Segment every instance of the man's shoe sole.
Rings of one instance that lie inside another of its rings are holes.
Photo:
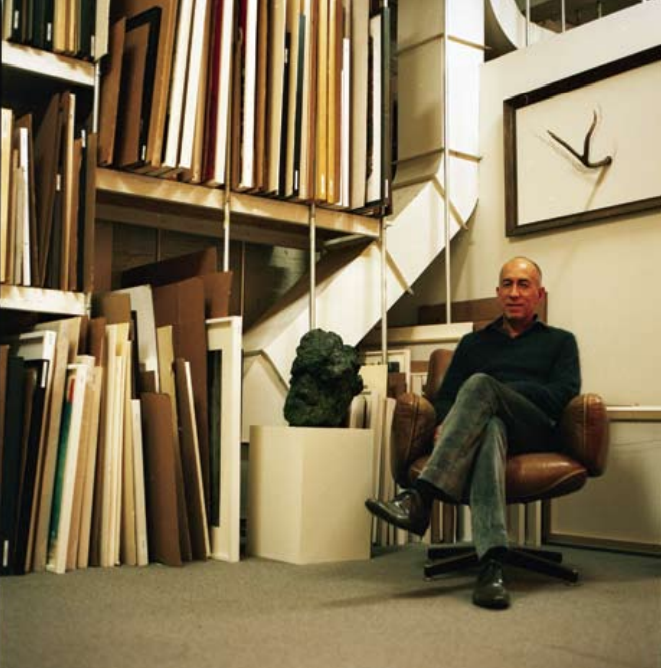
[[[487,609],[500,610],[508,609],[511,604],[509,597],[505,598],[487,599],[480,600],[473,597],[473,604],[479,607]]]
[[[395,516],[393,516],[383,502],[376,501],[373,499],[367,499],[364,504],[370,512],[377,517],[396,527],[417,535],[422,536],[426,533],[427,527],[426,525],[424,529],[412,526],[411,522],[407,520],[403,520]]]

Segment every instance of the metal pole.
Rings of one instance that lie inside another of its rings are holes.
[[[566,30],[566,5],[565,0],[561,0],[561,31],[564,33]]]
[[[316,204],[312,201],[309,212],[309,230],[310,246],[309,250],[310,274],[309,305],[309,330],[316,329]]]
[[[246,265],[246,245],[245,241],[241,241],[241,271],[240,294],[240,314],[243,318],[245,315],[245,287]]]
[[[230,139],[232,135],[232,125],[233,121],[232,104],[228,106],[226,134],[228,139],[225,160],[225,196],[223,208],[223,271],[228,272],[230,268],[230,234],[231,212],[231,193],[232,143]],[[231,95],[234,84],[233,67],[229,67],[229,90]],[[233,46],[236,47],[236,33],[233,34]],[[242,255],[242,262],[245,262],[245,253],[243,250]],[[243,306],[240,313],[243,315]]]
[[[449,0],[445,0],[444,9],[443,54],[443,66],[442,70],[443,82],[443,145],[444,149],[443,172],[445,194],[444,199],[444,224],[445,246],[445,263],[446,323],[451,324],[451,262],[450,239],[450,183],[449,170],[450,150],[449,143],[450,135],[449,112],[449,78],[448,55],[448,6]]]
[[[526,46],[529,46],[530,42],[530,13],[531,9],[530,4],[530,0],[526,0]]]
[[[388,331],[387,312],[388,308],[387,299],[387,226],[385,218],[381,217],[380,236],[381,297],[381,343],[382,363],[387,365],[388,354],[387,350],[388,346],[387,337]]]
[[[223,271],[228,273],[230,265],[229,263],[230,245],[230,219],[231,215],[229,178],[226,178],[227,182],[225,190],[225,200],[223,208],[224,213],[223,218]]]
[[[96,61],[94,65],[94,82],[93,99],[92,132],[97,134],[99,130],[100,104],[100,91],[101,73],[100,62]]]

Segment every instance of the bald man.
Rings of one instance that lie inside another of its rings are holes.
[[[388,502],[368,498],[365,505],[373,514],[396,526],[422,536],[428,528],[434,498],[457,503],[468,496],[471,509],[472,533],[481,568],[473,593],[473,602],[479,606],[498,609],[509,608],[510,598],[503,579],[502,566],[507,550],[505,468],[507,454],[550,450],[553,430],[565,406],[580,391],[580,368],[576,340],[570,332],[548,326],[537,319],[534,311],[545,293],[540,267],[527,257],[516,257],[503,264],[496,295],[503,315],[483,329],[461,338],[434,402],[437,425],[432,452],[413,489],[406,490]]]

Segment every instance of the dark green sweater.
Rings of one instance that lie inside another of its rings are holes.
[[[521,335],[513,338],[502,331],[502,318],[492,323],[484,329],[464,336],[455,351],[449,368],[434,401],[438,423],[442,422],[449,411],[461,386],[468,377],[479,372],[489,375],[522,394],[545,412],[552,420],[557,421],[567,403],[579,393],[581,382],[578,349],[574,335],[567,331],[549,326],[538,320]]]

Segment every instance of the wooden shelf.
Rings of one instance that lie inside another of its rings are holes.
[[[610,419],[616,421],[631,421],[635,422],[654,421],[661,421],[661,406],[633,405],[623,405],[617,406],[607,406],[607,413]]]
[[[109,169],[99,168],[97,172],[97,219],[153,227],[192,234],[221,237],[226,193],[222,190]],[[232,192],[230,202],[233,239],[280,245],[305,246],[309,221],[309,208],[308,204],[281,200],[242,193]],[[322,239],[345,235],[358,235],[376,239],[379,235],[380,220],[343,211],[316,208],[316,224]]]
[[[9,285],[0,285],[0,309],[9,309],[32,312],[68,315],[86,315],[86,301],[84,293],[72,292],[65,292],[56,290]]]
[[[80,86],[94,88],[95,78],[95,69],[94,64],[81,60],[26,46],[2,41],[2,61],[3,67],[12,67],[25,73],[52,78]]]

